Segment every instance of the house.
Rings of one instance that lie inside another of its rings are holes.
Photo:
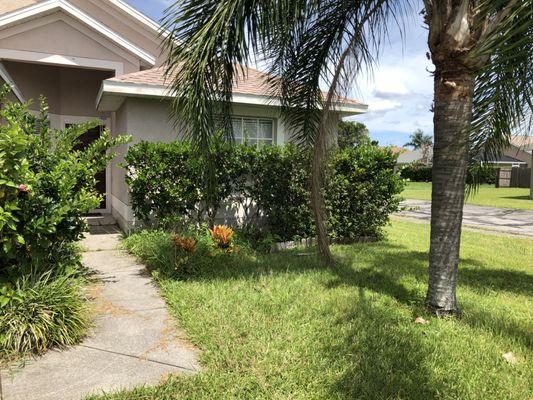
[[[431,156],[426,155],[422,149],[411,150],[403,148],[403,151],[399,155],[397,161],[397,167],[400,168],[404,166],[414,162],[418,162],[426,164],[431,164],[431,161],[428,161],[428,157],[433,158],[431,154]]]
[[[162,66],[165,58],[160,45],[161,26],[121,0],[0,0],[0,83],[7,82],[12,86],[11,99],[23,102],[33,100],[31,109],[37,111],[39,97],[44,94],[49,105],[51,127],[60,129],[71,124],[97,119],[114,135],[125,133],[133,135],[135,143],[142,140],[159,141],[172,141],[178,137],[174,122],[169,120],[169,106],[172,95],[165,80]],[[268,75],[249,68],[247,78],[236,86],[233,98],[234,127],[237,140],[246,131],[251,141],[281,144],[291,138],[280,118],[279,102],[266,96],[267,91],[263,84]],[[134,220],[129,201],[128,189],[124,181],[124,172],[118,165],[127,149],[126,145],[118,151],[120,156],[98,177],[98,189],[106,196],[98,212],[112,214],[123,228],[129,226]],[[356,101],[347,99],[338,104],[338,118],[364,113],[368,107]],[[100,133],[98,129],[85,135],[87,144]]]
[[[510,141],[510,146],[504,150],[501,156],[496,159],[491,159],[485,162],[493,165],[498,168],[531,168],[533,164],[532,154],[533,150],[533,137],[529,136],[518,135],[512,137]]]

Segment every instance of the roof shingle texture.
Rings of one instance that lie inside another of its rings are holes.
[[[6,14],[25,7],[31,6],[40,2],[44,0],[0,0],[0,15]]]
[[[511,138],[511,144],[524,151],[529,151],[533,150],[533,136],[528,136],[518,135],[520,136],[515,136]]]
[[[263,96],[268,95],[270,90],[266,82],[271,76],[255,69],[249,67],[244,69],[246,77],[239,79],[233,89],[233,93]],[[167,87],[169,83],[165,76],[165,67],[157,67],[151,69],[123,75],[109,79],[109,81],[128,83],[132,84],[147,85],[162,86]],[[344,98],[341,101],[345,103],[360,105],[360,101]]]

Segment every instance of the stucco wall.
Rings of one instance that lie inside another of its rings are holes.
[[[133,18],[125,13],[117,9],[106,0],[69,0],[72,4],[103,24],[110,27],[116,32],[125,38],[158,58],[161,53],[160,39],[156,33],[148,27]]]
[[[4,61],[4,65],[26,100],[32,100],[31,109],[37,110],[39,106],[39,99],[41,95],[45,96],[51,113],[72,116],[97,117],[107,117],[109,113],[97,112],[95,103],[102,80],[112,76],[112,72],[52,66],[8,61]]]
[[[25,24],[2,30],[0,37],[0,48],[5,49],[43,53],[110,61],[122,63],[124,67],[124,73],[140,71],[140,61],[112,42],[74,19],[61,12],[44,17],[39,21],[40,26],[35,22],[30,21]]]
[[[133,141],[128,145],[118,149],[118,155],[112,165],[112,206],[113,214],[123,229],[127,229],[133,221],[133,215],[131,211],[127,185],[125,183],[125,171],[118,166],[123,160],[123,156],[129,147],[143,140],[150,141],[169,142],[179,138],[180,127],[175,128],[174,123],[169,119],[170,102],[166,100],[143,98],[127,98],[115,115],[113,130],[114,135],[127,133],[133,136]],[[274,120],[275,139],[277,144],[283,144],[286,140],[286,129],[280,117],[279,109],[275,107],[256,106],[241,104],[235,104],[233,108],[233,114],[237,116],[266,118],[270,118]]]

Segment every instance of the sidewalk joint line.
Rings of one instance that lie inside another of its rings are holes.
[[[197,372],[197,370],[193,368],[181,366],[148,358],[145,358],[130,354],[123,353],[114,351],[86,345],[80,343],[78,346],[93,350],[104,352],[117,355],[133,358],[137,359],[141,361],[146,361],[159,364],[173,367],[184,370],[193,372]]]

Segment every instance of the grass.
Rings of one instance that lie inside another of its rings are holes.
[[[529,198],[530,193],[530,189],[518,188],[497,188],[493,185],[481,185],[476,193],[471,195],[467,200],[467,204],[517,209],[533,210],[533,199]],[[402,195],[405,199],[431,200],[431,183],[425,182],[408,182],[407,186]]]
[[[319,266],[313,256],[297,251],[257,256],[236,255],[217,259],[198,276],[187,281],[161,280],[160,285],[171,311],[190,338],[202,351],[203,372],[191,377],[172,376],[155,388],[145,388],[91,399],[135,400],[212,399],[530,399],[533,379],[532,348],[533,240],[464,232],[458,293],[463,311],[463,319],[436,319],[426,314],[423,306],[427,277],[428,226],[395,220],[387,232],[388,240],[378,243],[334,246],[334,252],[342,263],[336,272]],[[505,363],[502,354],[513,351],[518,360],[516,364]],[[426,318],[430,324],[420,325],[413,322],[418,315]]]

